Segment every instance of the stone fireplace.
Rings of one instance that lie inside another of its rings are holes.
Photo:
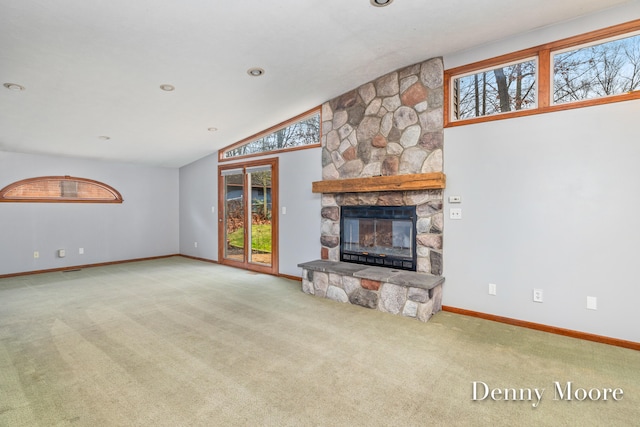
[[[428,302],[433,295],[439,298],[442,281],[443,193],[445,178],[443,172],[443,64],[441,58],[435,58],[390,73],[323,104],[322,109],[322,181],[314,183],[313,191],[322,193],[321,224],[321,263],[303,263],[303,290],[308,293],[404,315],[426,319],[440,307],[440,300]],[[360,233],[366,234],[370,223],[358,224],[357,239],[353,222],[350,235],[346,229],[343,214],[366,210],[385,211],[384,207],[414,212],[409,233],[406,224],[397,224],[396,228],[403,231],[395,242],[387,236],[391,223],[383,221],[378,224],[382,229],[381,244],[372,244],[370,235],[362,239]],[[391,306],[382,302],[383,288],[387,285],[401,286],[394,294]],[[402,253],[403,248],[412,248],[409,256],[400,255],[396,262],[384,262],[396,249]],[[377,294],[362,298],[363,292],[353,288],[353,278],[360,280],[359,287]],[[418,316],[414,304],[427,304],[432,312],[422,308],[422,315]],[[322,274],[332,275],[333,284],[325,286]],[[372,270],[362,273],[363,264],[370,264]],[[393,275],[407,286],[393,284]],[[408,234],[412,241],[400,242]],[[404,280],[398,274],[407,269]],[[353,251],[345,251],[345,246],[350,244]],[[409,280],[407,274],[415,275]]]

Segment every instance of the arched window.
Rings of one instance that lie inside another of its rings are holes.
[[[23,202],[84,203],[122,203],[123,199],[120,193],[109,185],[89,179],[69,176],[46,176],[42,177],[30,178],[15,182],[0,190],[0,202]]]

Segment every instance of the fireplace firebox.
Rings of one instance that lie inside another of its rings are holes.
[[[340,261],[416,271],[416,206],[342,206],[340,220]]]

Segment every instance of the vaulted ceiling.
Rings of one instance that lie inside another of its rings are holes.
[[[179,167],[307,110],[392,70],[436,56],[443,56],[617,5],[626,0],[535,0],[524,2],[509,0],[450,0],[437,2],[425,0],[396,0],[386,7],[373,7],[369,0],[181,0],[28,0],[0,0],[0,84],[13,83],[23,86],[25,90],[13,90],[0,86],[0,150],[61,155],[174,167]],[[246,72],[254,66],[265,70],[261,77],[252,77]],[[160,90],[165,83],[174,86],[173,92]]]

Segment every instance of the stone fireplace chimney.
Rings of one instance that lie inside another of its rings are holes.
[[[435,58],[388,74],[323,104],[322,109],[322,151],[323,181],[313,182],[313,192],[322,193],[321,224],[321,259],[299,264],[302,269],[302,291],[308,294],[426,321],[441,309],[443,281],[442,270],[443,196],[445,177],[443,173],[443,64],[441,58]],[[376,217],[370,210],[386,210],[379,207],[393,207],[392,214],[387,212],[379,216],[381,233],[371,237],[370,232],[377,227],[368,223],[355,225],[350,221],[351,232],[343,236],[350,250],[341,256],[341,216],[353,213],[362,218]],[[387,220],[397,219],[396,213],[409,210],[410,226],[405,223],[391,224]],[[410,259],[402,253],[389,263],[388,255],[407,248],[412,248]],[[393,243],[395,238],[401,238],[403,243]],[[406,236],[416,240],[403,242]],[[394,236],[394,226],[399,233],[399,237]]]
[[[444,184],[443,165],[443,63],[441,58],[434,58],[388,74],[327,102],[322,105],[322,147],[323,183],[336,180],[357,180],[352,182],[376,183],[376,177],[396,177],[441,176]],[[416,271],[439,276],[442,272],[443,186],[415,189],[411,186],[399,185],[385,186],[371,185],[371,191],[360,187],[356,190],[322,191],[321,259],[332,261],[340,261],[340,207],[345,206],[415,206],[417,216],[415,242],[417,255]]]

